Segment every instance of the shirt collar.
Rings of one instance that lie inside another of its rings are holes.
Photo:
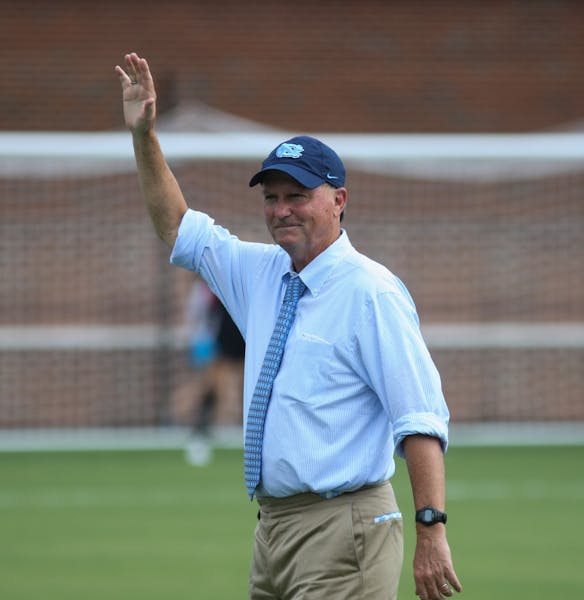
[[[341,234],[335,241],[309,263],[299,274],[303,282],[313,296],[317,296],[332,271],[336,266],[353,248],[346,231],[342,229]],[[284,276],[286,282],[293,272],[290,270]]]

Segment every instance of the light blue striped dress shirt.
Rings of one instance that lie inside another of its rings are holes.
[[[395,469],[394,454],[403,455],[402,442],[406,436],[418,433],[436,436],[447,450],[449,413],[441,389],[440,377],[423,340],[414,303],[403,283],[384,267],[356,251],[345,232],[299,273],[307,288],[299,303],[297,315],[290,332],[280,370],[275,380],[265,426],[261,494],[280,497],[308,491],[330,496],[391,478]],[[246,341],[244,384],[244,421],[290,274],[291,258],[278,245],[242,242],[203,213],[190,210],[184,215],[171,257],[171,263],[200,273],[230,312]]]

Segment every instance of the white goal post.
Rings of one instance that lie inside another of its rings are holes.
[[[471,134],[364,134],[312,133],[332,147],[346,160],[376,159],[389,160],[477,160],[494,159],[499,160],[584,161],[584,133]],[[133,157],[131,138],[127,132],[0,132],[0,157],[7,159],[27,157],[49,157],[76,160],[87,158],[121,159]],[[261,159],[281,141],[296,134],[292,132],[258,133],[187,133],[161,132],[159,136],[166,156],[169,160],[180,159]]]

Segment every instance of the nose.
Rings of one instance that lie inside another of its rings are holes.
[[[281,219],[288,217],[291,213],[290,207],[288,202],[284,198],[280,198],[275,202],[273,204],[273,213],[276,218]]]

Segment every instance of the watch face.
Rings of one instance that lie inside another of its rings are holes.
[[[430,509],[425,509],[422,514],[421,517],[424,522],[432,522],[433,520],[434,515],[434,511]]]

